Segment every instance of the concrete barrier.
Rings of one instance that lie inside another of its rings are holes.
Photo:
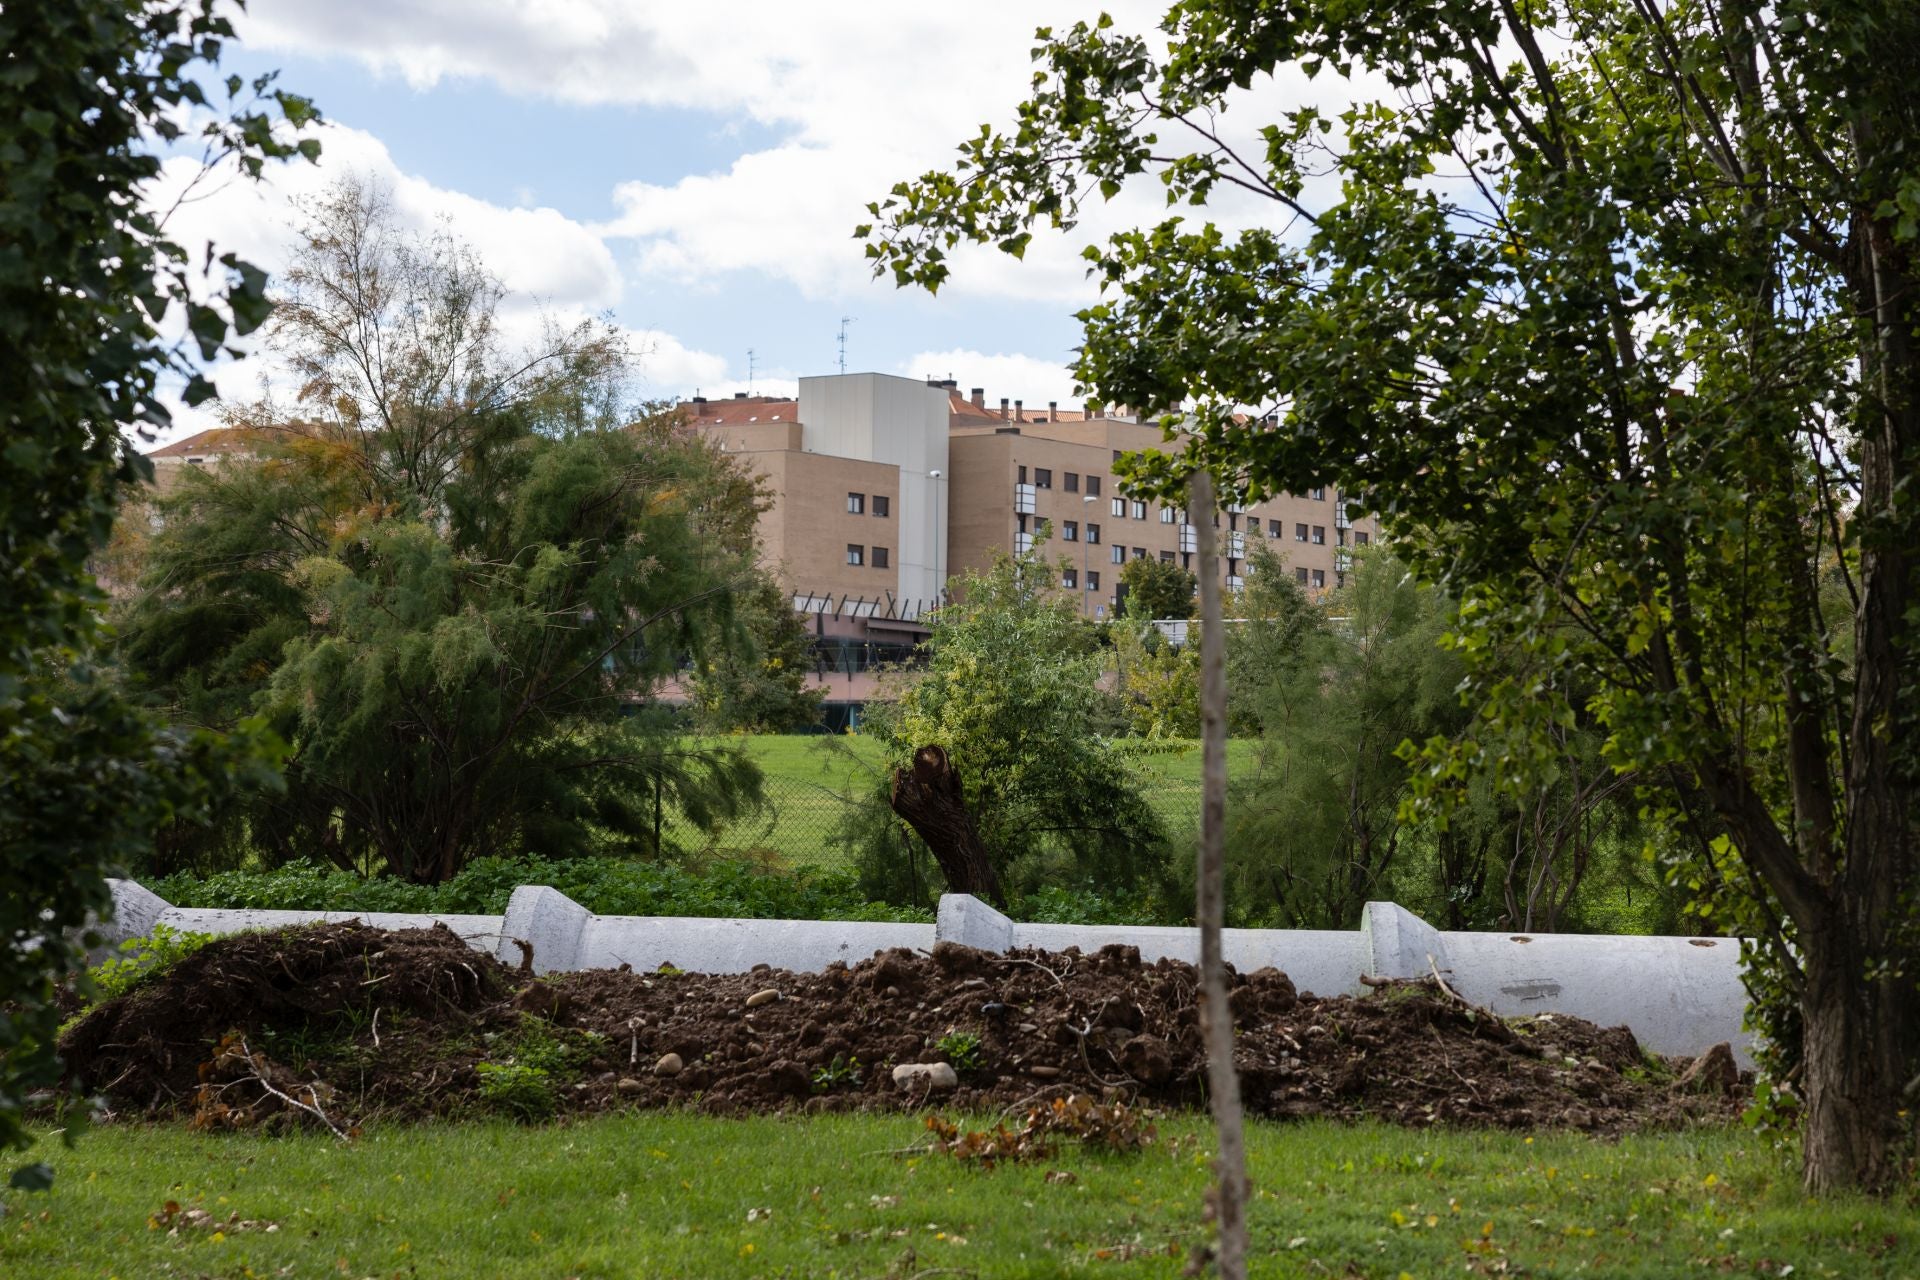
[[[1751,1039],[1740,1029],[1745,1003],[1738,940],[1594,935],[1527,935],[1440,931],[1394,903],[1368,903],[1357,931],[1225,930],[1226,960],[1242,973],[1269,966],[1286,971],[1301,991],[1323,996],[1361,992],[1361,977],[1419,978],[1437,970],[1460,995],[1506,1016],[1564,1012],[1604,1025],[1628,1025],[1644,1046],[1665,1054],[1696,1054],[1722,1041],[1731,1042],[1742,1065],[1751,1064]],[[644,972],[668,964],[691,972],[742,973],[760,965],[815,972],[837,961],[852,964],[890,947],[930,950],[936,941],[950,941],[994,952],[1023,948],[1090,951],[1115,943],[1135,946],[1148,963],[1163,957],[1198,962],[1198,933],[1192,928],[1022,923],[969,895],[944,895],[933,925],[724,918],[598,916],[548,885],[516,888],[503,916],[203,909],[178,909],[132,881],[114,881],[115,918],[98,928],[110,946],[163,924],[181,930],[222,933],[355,918],[381,928],[427,927],[443,922],[475,947],[517,967],[526,942],[538,973],[627,965]]]

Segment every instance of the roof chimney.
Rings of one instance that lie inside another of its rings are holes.
[[[1057,422],[1057,401],[1048,401],[1048,422]]]
[[[1014,421],[1024,421],[1023,412],[1023,401],[1019,400],[1014,400]]]
[[[1002,397],[1000,401],[1000,416],[1002,420],[1006,420],[1009,415],[1008,407],[1010,402],[1008,398]]]
[[[971,393],[970,398],[973,405],[978,408],[984,408],[984,388],[976,387],[971,389]]]

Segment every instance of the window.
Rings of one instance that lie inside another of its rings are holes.
[[[1063,570],[1061,587],[1071,589],[1078,587],[1078,575],[1076,570],[1070,567]]]
[[[1299,584],[1306,585],[1309,580],[1309,574],[1306,568],[1302,567],[1295,570],[1296,578]]]
[[[1311,585],[1315,588],[1324,588],[1326,584],[1326,577],[1325,570],[1319,569],[1313,569],[1311,572]]]
[[[1080,473],[1065,472],[1063,476],[1063,487],[1065,492],[1076,493],[1080,492]]]
[[[1132,547],[1132,559],[1145,559],[1147,555],[1146,549],[1141,547]]]
[[[873,567],[885,569],[889,567],[889,548],[875,545],[872,549],[872,563]]]
[[[1092,544],[1097,544],[1101,541],[1100,536],[1101,525],[1094,523],[1088,523],[1086,527],[1085,542]]]
[[[1052,489],[1052,473],[1050,469],[1044,468],[1036,468],[1034,475],[1034,484],[1037,489]]]
[[[1296,523],[1294,527],[1294,539],[1298,542],[1306,542],[1308,539],[1308,526],[1303,523]]]
[[[1089,571],[1087,575],[1086,589],[1091,592],[1100,590],[1100,575],[1099,571]]]
[[[1023,485],[1028,482],[1028,468],[1024,465],[1017,466],[1017,483]]]
[[[1089,474],[1085,479],[1086,486],[1085,491],[1086,495],[1096,497],[1101,495],[1101,477]]]
[[[1146,519],[1146,505],[1145,501],[1135,500],[1130,503],[1130,511],[1131,517],[1138,520],[1142,520]]]
[[[879,518],[885,518],[890,516],[890,500],[888,496],[882,495],[874,495],[872,501],[872,515]]]
[[[1360,546],[1365,546],[1369,544],[1369,534],[1363,530],[1354,530],[1355,545]]]
[[[851,566],[860,566],[864,564],[864,547],[859,544],[848,544],[846,550],[846,563]]]
[[[1123,450],[1118,449],[1112,449],[1112,460],[1117,461],[1122,457]]]
[[[1032,550],[1034,538],[1032,534],[1019,531],[1016,535],[1014,551],[1018,554],[1024,554]]]
[[[1079,528],[1077,522],[1069,520],[1063,522],[1063,541],[1071,542],[1078,540]]]
[[[1276,519],[1269,519],[1267,522],[1267,537],[1271,540],[1279,540],[1282,536],[1282,523]]]
[[[1173,563],[1175,559],[1175,553],[1170,550],[1161,550],[1159,553],[1159,560],[1164,563]]]
[[[1114,545],[1112,549],[1111,558],[1112,563],[1120,564],[1124,563],[1126,559],[1126,548],[1121,545]]]
[[[1116,497],[1111,500],[1110,507],[1111,514],[1116,518],[1126,518],[1126,502],[1124,498]]]
[[[1176,513],[1174,508],[1163,506],[1160,510],[1160,522],[1163,524],[1170,524],[1174,523]]]
[[[1324,545],[1326,540],[1324,526],[1313,526],[1311,540],[1314,545]]]
[[[1309,493],[1310,499],[1316,501],[1325,501],[1325,491],[1324,487],[1317,487],[1311,489]]]
[[[847,512],[853,514],[863,514],[865,509],[865,495],[858,493],[847,493]]]

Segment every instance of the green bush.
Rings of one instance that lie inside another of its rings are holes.
[[[683,865],[602,857],[559,860],[532,858],[487,858],[476,860],[451,880],[439,886],[416,885],[388,877],[368,878],[302,861],[269,871],[231,871],[203,877],[183,873],[161,879],[150,886],[158,895],[182,907],[501,914],[514,888],[527,884],[550,885],[598,914],[924,922],[932,918],[927,910],[868,901],[847,873],[773,870],[746,863],[722,862],[695,869]]]

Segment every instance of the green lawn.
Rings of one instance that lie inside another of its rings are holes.
[[[499,1124],[375,1129],[349,1147],[316,1137],[205,1136],[174,1127],[96,1129],[74,1151],[50,1150],[59,1178],[49,1194],[0,1193],[0,1277],[49,1277],[861,1277],[1178,1276],[1180,1253],[1202,1237],[1198,1216],[1207,1163],[1204,1127],[1190,1117],[1163,1123],[1160,1145],[1142,1156],[1089,1158],[1075,1151],[1044,1164],[977,1170],[940,1157],[891,1157],[920,1134],[913,1117],[719,1120],[678,1113],[621,1116],[538,1130]],[[1913,1203],[1803,1202],[1788,1164],[1761,1136],[1734,1130],[1642,1137],[1611,1144],[1581,1137],[1408,1131],[1314,1123],[1253,1129],[1255,1275],[1373,1277],[1482,1275],[1664,1277],[1688,1275],[1893,1277],[1920,1274],[1920,1232]],[[150,1226],[169,1200],[213,1215],[279,1223],[275,1233]]]
[[[716,852],[757,857],[793,866],[833,864],[841,854],[826,844],[845,810],[849,797],[865,794],[878,777],[880,752],[874,739],[846,734],[830,740],[820,735],[749,735],[736,739],[764,770],[769,804],[765,811],[722,832],[713,847]],[[1175,837],[1196,827],[1200,802],[1201,753],[1196,742],[1134,753],[1131,766]],[[1229,767],[1235,774],[1253,769],[1258,744],[1248,739],[1229,742]],[[685,848],[700,850],[705,838],[685,824],[675,822],[669,828]]]

